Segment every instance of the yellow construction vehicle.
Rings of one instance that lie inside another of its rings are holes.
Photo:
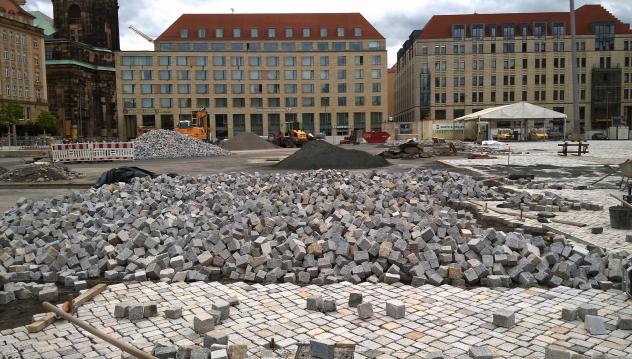
[[[270,134],[269,140],[277,146],[289,148],[300,147],[307,143],[307,137],[305,132],[300,129],[300,124],[297,120],[296,122],[289,122],[285,123],[285,132],[280,132],[276,134]]]
[[[207,141],[211,140],[212,135],[211,135],[213,128],[209,129],[209,115],[207,111],[206,107],[204,107],[198,111],[192,111],[192,121],[180,121],[174,131],[183,134],[191,136],[195,138]]]
[[[148,126],[138,127],[137,125],[137,137],[139,137],[143,135],[143,134],[153,130],[157,130],[158,129],[154,126]]]
[[[497,134],[497,141],[499,141],[512,140],[514,137],[513,132],[511,129],[507,128],[499,128]]]

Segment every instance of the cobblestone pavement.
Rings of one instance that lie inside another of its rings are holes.
[[[619,314],[632,314],[632,303],[622,291],[578,290],[562,287],[549,290],[536,288],[528,289],[516,288],[502,292],[488,288],[465,289],[446,285],[439,287],[427,285],[417,288],[365,283],[358,285],[343,283],[319,287],[315,286],[301,287],[291,284],[257,285],[209,283],[171,283],[115,284],[78,309],[78,317],[94,326],[147,352],[158,342],[168,342],[180,345],[202,344],[204,338],[193,330],[193,316],[210,309],[213,300],[237,294],[241,303],[230,309],[230,318],[215,328],[228,330],[230,343],[249,345],[249,357],[260,355],[261,347],[274,337],[276,343],[290,352],[295,351],[297,342],[313,338],[339,341],[350,340],[357,343],[356,358],[418,358],[439,350],[452,357],[462,356],[472,345],[487,345],[495,351],[495,358],[543,358],[546,345],[553,344],[588,356],[595,352],[617,355],[632,355],[632,331],[617,330],[614,325]],[[39,333],[29,334],[24,326],[0,333],[0,358],[120,358],[120,352],[113,347],[61,320]],[[599,316],[605,317],[608,334],[595,336],[587,333],[581,321],[565,322],[561,320],[562,307],[590,303],[599,309]],[[151,301],[157,301],[160,316],[136,321],[113,317],[114,305],[122,301]],[[328,314],[306,311],[305,297],[318,294],[333,297],[337,303],[337,310]],[[347,306],[350,291],[363,292],[364,301],[374,304],[374,317],[360,321],[355,308]],[[492,325],[492,314],[500,308],[515,311],[517,326],[510,330]],[[398,298],[406,303],[406,316],[400,320],[386,317],[385,301]],[[166,319],[162,312],[171,305],[182,305],[183,317],[176,320]]]
[[[511,171],[512,166],[523,167],[521,173],[537,172],[535,180],[546,180],[571,186],[592,183],[610,171],[604,169],[603,164],[615,165],[624,162],[626,158],[632,158],[632,141],[590,141],[589,154],[580,157],[574,156],[565,157],[557,155],[559,142],[518,142],[509,144],[513,151],[530,152],[511,156],[510,161],[511,167],[507,167],[507,156],[499,156],[495,159],[451,159],[443,161],[487,175],[498,175],[498,167]],[[555,213],[558,219],[587,223],[586,228],[550,222],[549,226],[591,244],[611,249],[626,249],[632,251],[632,243],[626,243],[626,234],[632,233],[632,231],[614,229],[610,226],[609,207],[618,205],[617,201],[608,195],[612,193],[620,197],[625,193],[618,188],[621,176],[611,176],[599,184],[604,188],[592,188],[588,190],[559,189],[524,189],[519,186],[508,186],[520,191],[525,190],[531,193],[543,193],[547,191],[566,198],[604,206],[602,211],[571,211],[563,213]],[[594,168],[594,172],[587,171],[578,175],[571,170],[578,167],[585,168]],[[603,227],[603,234],[591,234],[591,227]],[[526,223],[540,225],[536,220],[526,219]],[[491,212],[489,213],[504,218],[516,218]],[[490,202],[491,207],[501,202]]]

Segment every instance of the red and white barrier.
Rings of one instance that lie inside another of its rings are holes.
[[[133,143],[128,142],[122,143],[90,143],[68,144],[57,144],[51,146],[53,162],[80,162],[99,161],[122,160],[134,160],[134,152]]]
[[[134,152],[133,143],[129,142],[123,143],[94,143],[94,161],[126,160],[134,160]]]

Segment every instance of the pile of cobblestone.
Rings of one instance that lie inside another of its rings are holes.
[[[410,139],[408,140],[401,140],[391,141],[384,143],[384,146],[389,147],[397,147],[406,144],[412,144],[424,146],[433,146],[433,140],[424,140]],[[457,146],[462,146],[466,144],[460,140],[447,140],[444,142],[448,144],[451,143]]]
[[[428,158],[436,156],[453,156],[454,154],[451,148],[448,144],[439,145],[428,145],[424,143],[417,143],[413,141],[408,141],[396,146],[390,147],[377,155],[389,159],[397,158],[406,159]]]
[[[65,166],[57,163],[48,163],[44,164],[29,164],[0,174],[0,181],[17,182],[44,182],[75,179],[83,176],[83,174],[71,170]]]
[[[517,209],[522,209],[526,211],[551,212],[566,212],[570,210],[581,210],[583,209],[596,211],[603,210],[603,206],[577,200],[568,199],[550,191],[544,191],[544,193],[530,193],[526,191],[509,191],[504,194],[506,203],[508,208]],[[507,188],[501,188],[501,192]]]
[[[503,194],[463,174],[415,169],[402,175],[374,171],[362,174],[334,171],[312,171],[301,174],[219,174],[210,176],[140,179],[81,192],[77,191],[36,202],[20,198],[15,208],[0,215],[0,285],[31,280],[62,281],[71,288],[89,278],[104,276],[109,280],[137,281],[158,280],[169,282],[198,281],[224,275],[232,280],[324,284],[342,281],[426,284],[479,285],[493,287],[508,287],[517,283],[523,285],[570,286],[582,289],[619,287],[622,277],[621,263],[629,254],[623,251],[608,253],[600,248],[568,243],[564,237],[555,237],[553,244],[538,236],[479,228],[468,211],[450,209],[471,199],[502,200]],[[5,289],[0,295],[0,304],[12,300],[14,294]]]
[[[196,138],[173,131],[163,130],[148,131],[134,140],[134,154],[136,159],[171,158],[201,157],[230,155],[235,154],[225,150],[220,147]]]

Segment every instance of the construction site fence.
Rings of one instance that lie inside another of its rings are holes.
[[[108,143],[100,142],[98,143],[57,144],[50,146],[53,162],[62,162],[66,163],[79,162],[108,161],[134,161],[134,146],[132,142],[112,142]]]

